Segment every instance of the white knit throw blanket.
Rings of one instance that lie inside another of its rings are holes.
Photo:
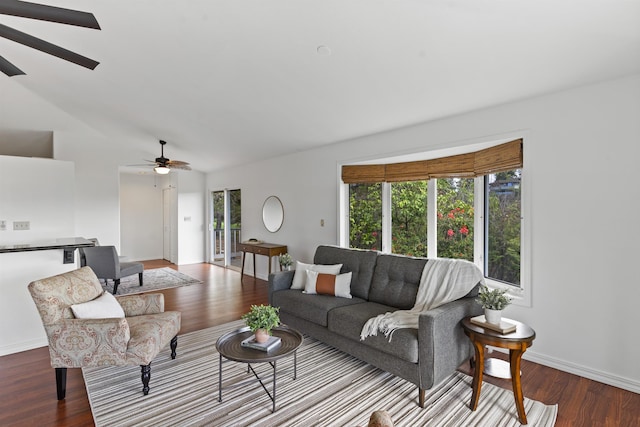
[[[474,264],[465,260],[443,258],[431,259],[426,263],[422,273],[414,307],[410,310],[400,310],[379,315],[368,320],[361,331],[361,341],[368,336],[376,336],[378,331],[382,332],[391,340],[391,336],[396,329],[405,328],[418,328],[420,314],[444,304],[459,299],[467,294],[480,282],[484,283],[484,278],[480,269]]]

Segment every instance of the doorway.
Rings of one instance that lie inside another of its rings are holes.
[[[210,262],[216,265],[237,269],[241,269],[242,255],[237,248],[237,243],[241,242],[241,189],[231,190],[213,191],[211,196],[210,235],[211,246],[210,251],[211,257]]]

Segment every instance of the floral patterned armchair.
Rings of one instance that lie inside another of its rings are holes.
[[[160,293],[150,294],[118,296],[116,298],[126,317],[94,318],[76,318],[71,306],[97,300],[104,292],[93,270],[89,266],[76,270],[30,283],[28,288],[40,314],[48,338],[51,364],[55,368],[58,401],[64,399],[66,391],[66,368],[90,367],[114,365],[121,366],[140,365],[142,373],[143,394],[147,395],[149,391],[150,364],[157,354],[170,343],[171,357],[176,358],[177,337],[181,323],[181,313],[174,311],[164,311],[164,295]]]

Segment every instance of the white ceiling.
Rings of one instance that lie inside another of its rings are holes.
[[[101,62],[93,71],[0,38],[0,54],[27,73],[10,79],[107,135],[113,145],[148,152],[150,159],[159,155],[158,139],[167,140],[166,157],[190,162],[195,170],[208,171],[298,151],[549,92],[640,72],[640,1],[492,0],[182,0],[44,0],[40,3],[92,12],[102,27],[100,31],[0,15],[0,22]]]

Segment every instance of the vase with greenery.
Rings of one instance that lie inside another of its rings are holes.
[[[491,289],[485,285],[482,285],[479,292],[476,302],[481,305],[485,312],[485,318],[488,323],[495,324],[500,324],[503,309],[511,303],[511,298],[506,295],[507,290],[498,288]]]
[[[267,341],[271,333],[271,330],[280,324],[279,314],[279,308],[268,305],[252,305],[250,311],[244,314],[241,318],[255,335],[257,342],[261,343]]]
[[[292,258],[289,253],[285,253],[279,256],[279,263],[283,270],[289,270],[291,265],[292,265]]]

